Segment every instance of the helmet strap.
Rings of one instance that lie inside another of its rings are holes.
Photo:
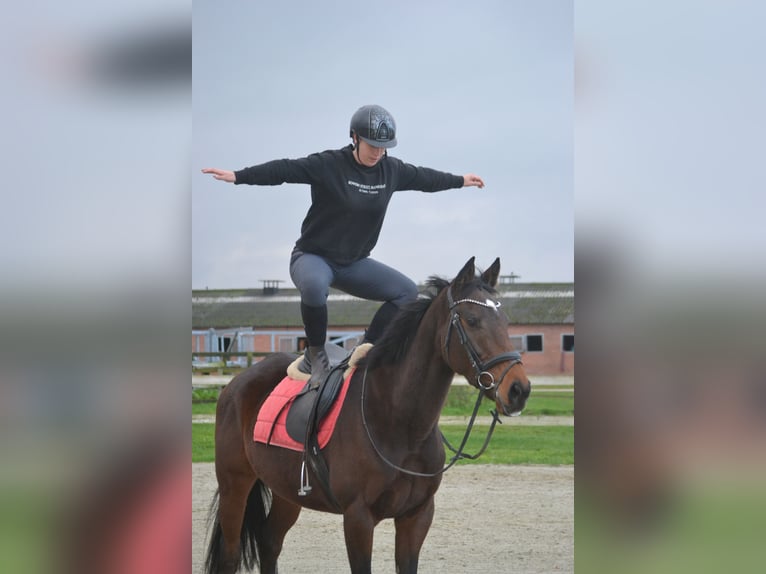
[[[352,155],[354,155],[357,161],[357,162],[361,164],[361,160],[359,156],[359,149],[358,140],[359,136],[355,133],[352,132]],[[383,158],[388,156],[387,148],[384,151]]]

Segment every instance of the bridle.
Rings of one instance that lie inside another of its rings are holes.
[[[485,391],[496,388],[513,366],[521,363],[521,355],[515,351],[503,353],[483,362],[462,325],[459,313],[454,310],[457,305],[467,303],[478,305],[496,310],[500,307],[500,302],[488,299],[484,302],[467,298],[454,301],[450,285],[447,292],[449,309],[452,313],[445,341],[445,358],[449,357],[449,344],[453,326],[458,333],[461,344],[466,351],[476,376],[476,386],[480,391],[462,441],[458,448],[453,447],[441,431],[443,443],[455,454],[444,467],[436,472],[426,473],[408,470],[390,461],[381,451],[373,439],[366,419],[365,410],[366,383],[368,366],[365,367],[361,388],[361,410],[362,422],[369,440],[379,457],[389,466],[408,475],[428,478],[438,476],[453,466],[458,460],[465,459],[476,460],[482,455],[489,443],[496,424],[501,421],[496,410],[490,411],[493,419],[482,447],[476,454],[465,454],[463,450],[470,436]],[[497,381],[489,371],[493,366],[508,360],[509,364]]]
[[[474,371],[476,386],[483,391],[495,389],[514,365],[521,364],[521,355],[514,351],[503,353],[483,362],[480,356],[465,330],[458,312],[455,308],[461,304],[468,303],[496,310],[501,306],[500,302],[487,299],[483,302],[473,299],[466,298],[454,301],[452,294],[452,286],[450,285],[447,292],[447,297],[449,309],[452,313],[445,341],[445,357],[449,358],[449,345],[453,327],[457,331],[461,344],[468,356]],[[509,364],[497,381],[489,370],[496,365],[509,360]]]

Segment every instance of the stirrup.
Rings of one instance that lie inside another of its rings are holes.
[[[298,491],[298,496],[306,496],[313,490],[309,483],[309,479],[308,474],[306,471],[306,466],[305,455],[301,465],[300,478],[300,487]]]

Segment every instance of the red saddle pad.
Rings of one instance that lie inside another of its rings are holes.
[[[286,429],[287,412],[295,397],[305,385],[305,381],[296,380],[286,376],[269,395],[260,410],[254,428],[253,441],[298,451],[303,451],[303,444],[296,441],[289,436]],[[325,417],[319,424],[318,441],[321,450],[330,440],[347,392],[350,380],[353,375],[354,369],[344,380],[338,396]]]

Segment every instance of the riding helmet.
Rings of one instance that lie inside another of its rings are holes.
[[[374,147],[390,148],[397,145],[396,134],[396,125],[394,119],[389,112],[382,107],[377,105],[365,105],[358,109],[351,118],[350,127],[350,136],[356,133],[358,137]]]

